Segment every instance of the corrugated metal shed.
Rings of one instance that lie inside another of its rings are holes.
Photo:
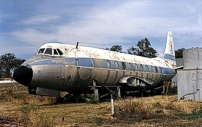
[[[177,73],[178,79],[177,77],[178,91],[178,100],[193,100],[202,101],[202,48],[191,48],[193,49],[188,49],[183,52],[183,62],[184,60],[183,70],[178,70]]]

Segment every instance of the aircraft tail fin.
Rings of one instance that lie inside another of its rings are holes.
[[[172,33],[171,31],[168,31],[167,38],[166,46],[164,54],[164,58],[167,59],[175,61],[175,57],[174,44]]]

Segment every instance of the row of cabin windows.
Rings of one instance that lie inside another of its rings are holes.
[[[101,62],[96,61],[96,59],[92,59],[92,62],[90,58],[79,58],[78,61],[78,66],[96,67],[103,68],[117,69],[124,70],[138,71],[149,72],[160,73],[162,72],[162,68],[160,67],[153,66],[149,65],[138,64],[134,63],[123,62],[119,61],[105,60],[99,61]]]
[[[38,52],[38,54],[43,54],[56,55],[63,55],[63,52],[59,49],[46,48],[45,50],[45,48],[41,48]]]
[[[149,65],[145,65],[141,64],[131,63],[116,61],[103,60],[103,64],[102,64],[103,66],[101,67],[114,69],[129,70],[134,71],[139,70],[137,71],[152,72],[159,73],[163,70],[159,67]]]
[[[150,65],[139,64],[133,63],[123,62],[119,61],[105,60],[85,58],[76,58],[78,59],[72,58],[68,58],[65,60],[73,65],[89,67],[107,68],[111,69],[124,70],[138,71],[145,72],[161,73],[166,74],[174,74],[175,72],[175,70],[167,68],[163,68]]]

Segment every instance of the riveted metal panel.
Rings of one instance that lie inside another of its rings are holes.
[[[177,80],[178,88],[178,100],[180,100],[180,98],[184,98],[186,100],[195,100],[202,101],[202,92],[201,94],[202,88],[202,70],[178,70],[178,82]]]
[[[96,80],[101,83],[104,83],[107,77],[108,70],[106,69],[101,69],[98,68],[94,69],[94,75]]]
[[[110,84],[114,83],[115,78],[116,74],[116,71],[114,70],[110,70],[109,75],[109,77],[107,83],[111,83]]]
[[[152,79],[153,75],[151,72],[149,73],[148,74],[147,78]]]
[[[117,82],[123,75],[123,71],[119,70],[118,73],[117,78]]]
[[[184,62],[184,64],[183,68],[186,69],[202,69],[202,48],[194,48],[192,49],[188,49],[183,52]]]
[[[125,75],[130,75],[130,71],[125,71]]]
[[[132,76],[136,76],[136,72],[134,71],[132,71],[131,74]]]

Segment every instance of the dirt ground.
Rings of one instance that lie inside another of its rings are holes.
[[[17,95],[12,93],[1,95],[0,106],[0,126],[8,126],[45,127],[69,127],[98,126],[113,127],[115,126],[120,127],[124,126],[133,127],[141,127],[172,126],[200,126],[202,122],[202,113],[200,110],[201,103],[199,102],[188,101],[184,102],[176,102],[177,95],[167,96],[161,96],[138,98],[130,98],[118,100],[114,100],[115,109],[115,113],[112,117],[111,112],[111,102],[91,103],[87,102],[77,103],[66,103],[54,104],[55,98],[35,96],[36,95],[30,95],[26,93],[22,93]],[[194,112],[192,112],[196,109],[195,115]],[[134,108],[134,111],[130,110]]]

